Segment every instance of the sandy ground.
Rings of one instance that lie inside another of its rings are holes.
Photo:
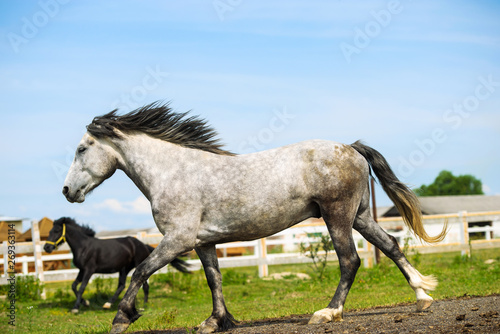
[[[281,318],[259,320],[251,322],[242,322],[237,327],[223,333],[240,334],[284,334],[299,333],[308,334],[341,333],[471,333],[500,333],[500,295],[482,297],[466,296],[445,300],[435,301],[431,308],[423,312],[415,312],[416,304],[387,307],[381,307],[356,311],[352,311],[344,313],[344,321],[339,323],[332,323],[317,325],[306,325],[311,315],[294,315]],[[155,331],[143,331],[135,333],[148,334],[181,334],[190,333],[195,328]]]

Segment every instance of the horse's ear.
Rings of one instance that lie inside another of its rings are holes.
[[[87,140],[86,140],[88,145],[93,145],[95,142],[95,138],[91,136],[88,136]]]

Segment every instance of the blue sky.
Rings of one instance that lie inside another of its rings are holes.
[[[76,146],[93,117],[119,107],[122,113],[156,100],[171,101],[171,107],[180,112],[189,111],[209,120],[229,149],[239,153],[248,153],[310,139],[320,138],[349,143],[361,139],[384,154],[401,180],[413,186],[431,183],[441,170],[446,169],[457,175],[472,174],[482,180],[486,194],[500,194],[500,19],[500,3],[493,1],[328,1],[193,0],[188,1],[99,1],[39,0],[0,2],[0,92],[0,215],[34,218],[70,216],[99,230],[155,226],[147,202],[124,173],[118,172],[92,193],[83,204],[70,204],[60,192]],[[378,205],[390,205],[389,198],[377,187]]]

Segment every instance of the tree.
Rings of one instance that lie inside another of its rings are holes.
[[[476,195],[485,194],[482,190],[482,182],[478,179],[471,175],[464,175],[454,176],[450,171],[442,170],[431,185],[423,185],[413,191],[419,196],[435,196],[458,195]]]

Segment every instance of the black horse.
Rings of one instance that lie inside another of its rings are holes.
[[[51,253],[55,249],[66,241],[69,245],[73,254],[73,261],[76,267],[80,269],[77,277],[73,283],[72,288],[77,298],[74,306],[72,312],[77,313],[82,302],[88,306],[89,302],[82,298],[83,293],[87,285],[89,280],[94,273],[112,273],[119,272],[119,280],[118,287],[115,293],[102,308],[110,308],[124,288],[127,276],[129,272],[147,258],[154,248],[145,244],[133,237],[129,237],[110,239],[99,239],[95,238],[95,232],[89,226],[82,226],[78,224],[72,218],[62,217],[53,222],[53,227],[50,232],[44,248],[47,253]],[[178,270],[182,272],[188,272],[188,264],[184,261],[176,258],[171,264]],[[149,286],[147,282],[143,283],[144,297],[144,303],[148,301]],[[79,290],[77,292],[77,286],[81,282]]]

